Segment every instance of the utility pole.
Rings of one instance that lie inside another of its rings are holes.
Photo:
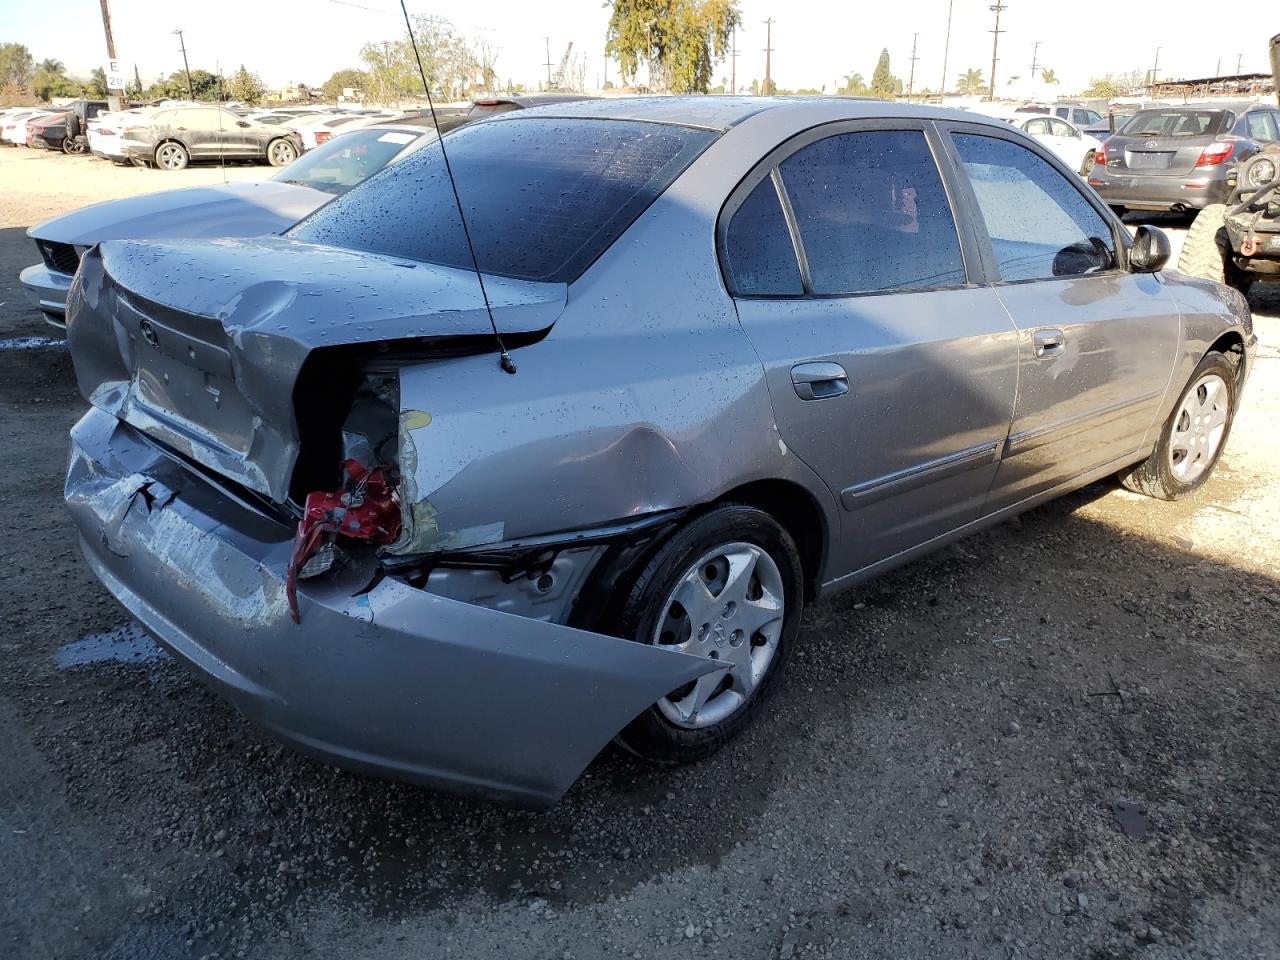
[[[772,18],[768,18],[765,22],[767,31],[766,38],[766,48],[763,49],[766,54],[764,81],[763,88],[761,92],[764,95],[772,95],[773,84],[771,78],[771,54],[773,51],[771,44],[771,30]]]
[[[391,86],[390,79],[391,70],[389,49],[391,41],[385,39],[380,42],[383,48],[384,53],[380,80],[381,94],[381,98],[384,106],[389,105],[391,101],[390,90]]]
[[[1038,68],[1038,49],[1042,42],[1037,40],[1033,45],[1033,59],[1030,68],[1030,75],[1032,80],[1034,81],[1036,71]]]
[[[910,60],[911,65],[910,69],[908,89],[908,98],[912,97],[913,91],[915,64],[918,59],[917,52],[918,38],[920,34],[917,32],[913,34],[913,45]]]
[[[1221,76],[1221,57],[1219,57],[1215,68],[1214,75],[1216,77]]]
[[[189,99],[193,101],[195,100],[192,81],[190,73],[183,32],[180,28],[171,32],[179,37],[184,66],[188,84]]]
[[[1151,85],[1154,86],[1157,81],[1159,57],[1162,47],[1157,47],[1155,53],[1155,57],[1151,74]]]
[[[105,36],[108,59],[113,62],[117,59],[111,25],[108,0],[100,0],[100,4]],[[125,92],[122,88],[116,88],[120,90],[122,100]],[[111,94],[110,88],[105,91],[109,99]],[[113,104],[112,109],[119,105]]]
[[[735,96],[737,91],[736,80],[736,61],[738,54],[736,46],[736,22],[732,30],[731,53],[730,52],[731,68],[731,73],[730,94]]]
[[[1003,10],[1007,9],[1001,0],[996,0],[996,2],[988,8],[995,13],[995,25],[993,31],[993,51],[990,78],[988,101],[994,101],[996,89],[996,70],[998,46],[998,40],[1000,33],[1005,32],[1000,29],[1000,16]]]
[[[1242,53],[1237,55],[1237,61],[1236,76],[1240,75],[1242,66]]]
[[[942,81],[940,89],[941,102],[945,102],[945,92],[947,84],[947,73],[949,53],[949,43],[951,28],[954,0],[949,0],[947,24],[944,46],[944,54],[942,70]]]
[[[546,90],[550,91],[552,87],[552,65],[550,57],[549,37],[544,38],[546,45],[546,57],[547,57],[545,65],[547,69],[547,77]]]

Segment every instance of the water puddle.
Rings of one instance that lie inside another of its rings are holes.
[[[63,645],[53,656],[58,667],[69,668],[107,662],[135,664],[154,662],[168,658],[168,654],[152,640],[138,623],[132,621],[101,632],[89,634],[76,641]]]
[[[66,347],[66,339],[32,336],[0,340],[0,351],[9,350],[27,350]]]

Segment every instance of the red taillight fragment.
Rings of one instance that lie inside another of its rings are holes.
[[[324,130],[315,132],[315,144],[320,145],[331,139],[332,135],[331,131]]]
[[[1106,146],[1103,142],[1095,149],[1094,160],[1095,164],[1106,166],[1107,161]]]
[[[1219,165],[1231,157],[1234,149],[1234,143],[1220,141],[1215,141],[1204,148],[1195,165],[1198,168]]]
[[[392,543],[399,536],[401,525],[400,506],[395,494],[395,482],[386,466],[370,470],[354,460],[345,460],[342,465],[345,480],[342,488],[333,492],[315,491],[308,494],[304,508],[304,515],[296,531],[286,577],[286,593],[293,622],[300,623],[296,592],[296,581],[307,561],[324,545],[339,537],[381,545]]]

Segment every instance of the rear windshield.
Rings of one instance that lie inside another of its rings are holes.
[[[308,152],[273,176],[273,180],[305,186],[337,195],[342,194],[385,168],[391,160],[416,141],[434,139],[434,131],[421,132],[379,129],[375,127],[355,130],[336,137]]]
[[[446,138],[448,154],[480,268],[487,273],[537,281],[570,282],[597,258],[716,136],[713,132],[649,122],[522,117],[461,127]],[[439,140],[421,149],[303,220],[287,234],[298,239],[469,269],[472,264],[441,155]]]
[[[1136,137],[1212,137],[1224,132],[1233,119],[1227,111],[1217,110],[1154,109],[1138,111],[1119,131],[1122,135]]]

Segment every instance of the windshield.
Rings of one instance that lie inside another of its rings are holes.
[[[717,135],[712,132],[678,126],[633,121],[522,117],[465,126],[447,135],[448,155],[480,268],[486,272],[529,280],[570,282],[601,254]],[[325,206],[293,228],[288,235],[310,241],[469,269],[473,266],[441,155],[438,140],[382,173],[374,182]]]
[[[435,139],[434,131],[417,132],[366,128],[346,133],[317,147],[274,175],[271,179],[309,187],[337,195],[344,193],[385,168],[397,155],[416,142],[422,145]]]
[[[1142,110],[1135,114],[1119,131],[1123,135],[1135,137],[1212,137],[1224,132],[1230,122],[1228,112],[1221,110],[1188,110],[1169,109],[1165,110]]]

